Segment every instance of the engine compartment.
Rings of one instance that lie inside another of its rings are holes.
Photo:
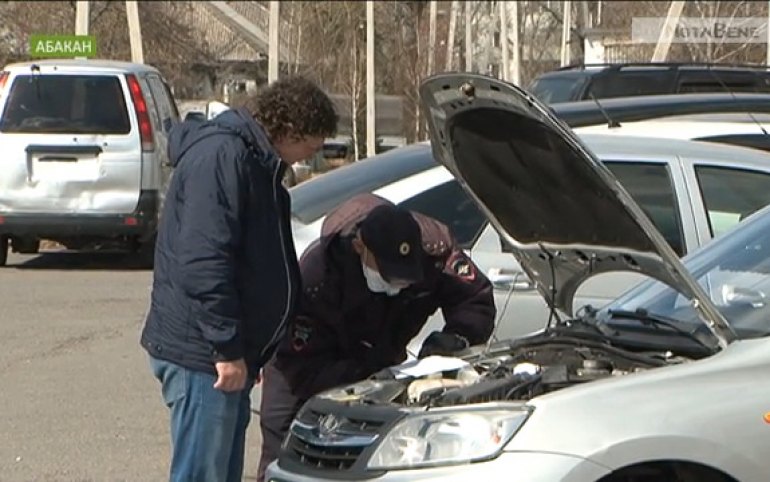
[[[626,375],[666,365],[686,362],[690,359],[668,352],[638,352],[621,349],[604,342],[562,336],[558,337],[537,337],[502,348],[478,350],[453,361],[462,363],[461,368],[435,372],[418,376],[401,376],[398,366],[391,369],[392,378],[379,376],[345,387],[324,393],[321,397],[348,404],[391,405],[410,407],[437,407],[499,401],[524,401],[543,394],[575,385],[605,378]]]

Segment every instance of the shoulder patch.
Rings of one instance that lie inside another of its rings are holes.
[[[447,262],[447,266],[450,272],[458,278],[464,281],[473,282],[476,278],[476,270],[473,264],[463,253],[457,252],[450,257]]]

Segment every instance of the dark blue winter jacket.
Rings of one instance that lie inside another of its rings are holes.
[[[262,128],[246,110],[236,109],[224,112],[209,122],[184,122],[176,126],[170,135],[168,152],[175,169],[164,201],[156,243],[154,277],[150,308],[140,342],[151,356],[170,361],[191,369],[216,374],[214,362],[244,358],[252,375],[269,359],[293,312],[300,281],[299,272],[290,226],[290,198],[281,182],[287,166],[274,151]]]

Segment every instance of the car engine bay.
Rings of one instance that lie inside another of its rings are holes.
[[[610,377],[621,376],[662,366],[687,362],[688,358],[669,352],[639,352],[622,349],[605,342],[578,337],[556,336],[545,333],[519,340],[506,346],[484,347],[453,361],[462,363],[461,367],[415,376],[406,376],[395,367],[391,370],[392,378],[379,375],[352,385],[325,392],[321,398],[347,404],[382,405],[409,407],[439,407],[499,401],[525,401],[540,395],[579,384]],[[421,363],[415,360],[411,366]]]

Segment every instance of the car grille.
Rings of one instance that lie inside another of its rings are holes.
[[[357,419],[336,414],[332,415],[315,410],[307,409],[302,412],[293,423],[285,448],[292,457],[304,465],[323,470],[349,470],[356,462],[364,451],[377,440],[384,421]]]

